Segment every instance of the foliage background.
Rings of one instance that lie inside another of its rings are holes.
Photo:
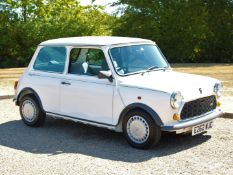
[[[0,67],[19,67],[27,65],[37,45],[42,41],[55,38],[64,37],[98,35],[109,35],[126,36],[146,38],[156,41],[170,62],[174,63],[183,62],[229,63],[233,63],[233,0],[227,0],[147,0],[143,1],[139,0],[119,0],[111,5],[120,6],[116,13],[112,14],[108,14],[103,11],[104,7],[95,5],[85,6],[81,6],[78,0],[0,0]]]

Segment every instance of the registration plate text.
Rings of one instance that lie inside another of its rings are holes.
[[[209,129],[213,127],[213,121],[208,121],[210,122],[206,122],[192,127],[192,136],[202,133]]]

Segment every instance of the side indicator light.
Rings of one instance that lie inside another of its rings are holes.
[[[221,106],[221,102],[218,101],[217,103],[217,107],[220,107]]]
[[[15,81],[14,84],[14,90],[16,90],[17,89],[18,81]]]

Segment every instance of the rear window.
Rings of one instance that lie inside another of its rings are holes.
[[[44,71],[49,72],[53,72],[62,73],[64,70],[66,58],[66,48],[64,47],[44,47],[42,48],[41,48],[38,54],[33,67],[36,70]]]

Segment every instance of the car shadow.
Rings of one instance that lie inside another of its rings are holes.
[[[211,135],[199,135],[194,137],[183,135],[177,135],[170,133],[165,133],[162,138],[158,146],[149,150],[140,150],[130,147],[125,140],[121,133],[117,133],[113,131],[85,125],[69,121],[60,120],[60,119],[47,118],[45,125],[43,127],[35,128],[29,127],[23,124],[22,120],[15,120],[0,124],[0,145],[15,149],[37,154],[48,154],[51,156],[66,153],[75,153],[106,159],[127,162],[142,162],[150,159],[154,157],[161,157],[174,154],[186,150],[203,143],[210,139]]]

